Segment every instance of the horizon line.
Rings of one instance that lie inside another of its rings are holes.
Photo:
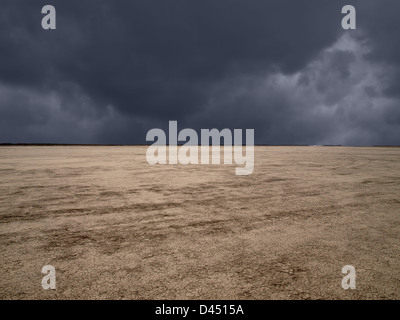
[[[0,146],[100,146],[98,147],[105,146],[150,146],[153,144],[96,144],[86,143],[88,144],[82,143],[0,143]],[[298,147],[302,146],[329,147],[400,147],[400,145],[351,145],[329,144],[324,144],[320,145],[316,144],[274,144],[254,144],[254,146],[268,146],[272,147],[289,146]],[[184,144],[172,145],[175,146],[182,146],[186,144]],[[221,144],[218,146],[222,147],[225,145]],[[246,146],[246,144],[242,144],[242,146]],[[166,146],[170,146],[167,143]],[[197,146],[201,146],[200,144]],[[197,145],[193,145],[191,146],[195,146]]]

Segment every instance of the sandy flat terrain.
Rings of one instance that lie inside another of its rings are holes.
[[[145,157],[146,147],[54,147],[0,147],[0,298],[5,299],[334,299],[400,299],[400,148],[292,147],[256,147],[254,174],[247,176],[236,176],[233,165],[148,165]],[[57,273],[57,290],[43,290],[41,268],[46,264],[54,265]],[[341,269],[344,265],[353,265],[357,272],[357,290],[343,290]]]

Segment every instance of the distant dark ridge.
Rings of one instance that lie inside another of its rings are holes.
[[[152,144],[79,144],[57,143],[0,143],[0,147],[3,146],[100,146],[98,147],[105,146],[149,146]],[[383,147],[396,148],[400,147],[400,145],[368,145],[362,146],[340,145],[318,145],[296,144],[284,144],[280,145],[264,144],[255,144],[255,146],[278,147],[295,147],[310,146],[333,147]],[[184,145],[183,142],[182,144],[178,144],[178,146]],[[247,146],[244,143],[243,146]],[[197,145],[200,146],[202,145]]]
[[[0,143],[0,146],[147,146],[144,144],[134,144],[130,145],[126,144],[71,144],[53,143]]]
[[[152,144],[72,144],[64,143],[66,144],[60,143],[0,143],[0,146],[149,146]],[[261,146],[280,147],[292,146],[294,147],[305,146],[309,146],[311,145],[301,144],[284,144],[280,145],[260,144],[256,144],[253,146]],[[178,143],[177,147],[178,146],[182,146],[185,144],[183,143]],[[242,144],[242,146],[246,146],[246,144]],[[222,143],[220,146],[224,146]],[[201,146],[200,144],[197,146]],[[168,143],[167,146],[169,146]]]
[[[0,146],[149,146],[152,144],[79,144],[57,143],[0,143]],[[277,145],[259,144],[255,144],[255,146],[308,146],[310,145],[302,144],[296,144],[298,145],[293,144]],[[183,143],[178,143],[177,147],[178,146],[182,146],[185,144]],[[241,145],[246,147],[246,144]],[[223,147],[223,144],[219,145]],[[201,146],[200,144],[197,146]],[[169,146],[168,143],[167,146]]]
[[[283,146],[293,146],[295,147],[298,146],[296,147],[301,146],[308,146],[310,145],[302,144],[283,144],[279,145],[269,144],[255,144],[255,146],[269,146],[274,147],[274,146],[278,147]],[[245,144],[244,145],[245,147]]]

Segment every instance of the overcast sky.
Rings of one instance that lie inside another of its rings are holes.
[[[144,144],[147,131],[153,128],[168,128],[168,120],[178,120],[178,128],[255,129],[255,143],[260,144],[332,144],[357,145],[400,144],[400,0],[328,0],[131,0],[127,1],[109,0],[0,0],[0,142]],[[342,30],[342,6],[353,4],[357,10],[357,30]],[[47,4],[55,5],[57,15],[57,30],[43,30],[41,8]]]

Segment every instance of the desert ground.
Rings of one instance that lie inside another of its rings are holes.
[[[146,147],[54,146],[0,146],[0,299],[400,299],[400,148],[306,147],[255,147],[255,173],[247,176],[235,176],[235,165],[149,165],[146,160]],[[56,290],[44,290],[41,285],[42,277],[41,268],[52,264],[56,269]],[[346,264],[356,268],[356,290],[344,290],[341,285],[343,275],[341,271]]]

